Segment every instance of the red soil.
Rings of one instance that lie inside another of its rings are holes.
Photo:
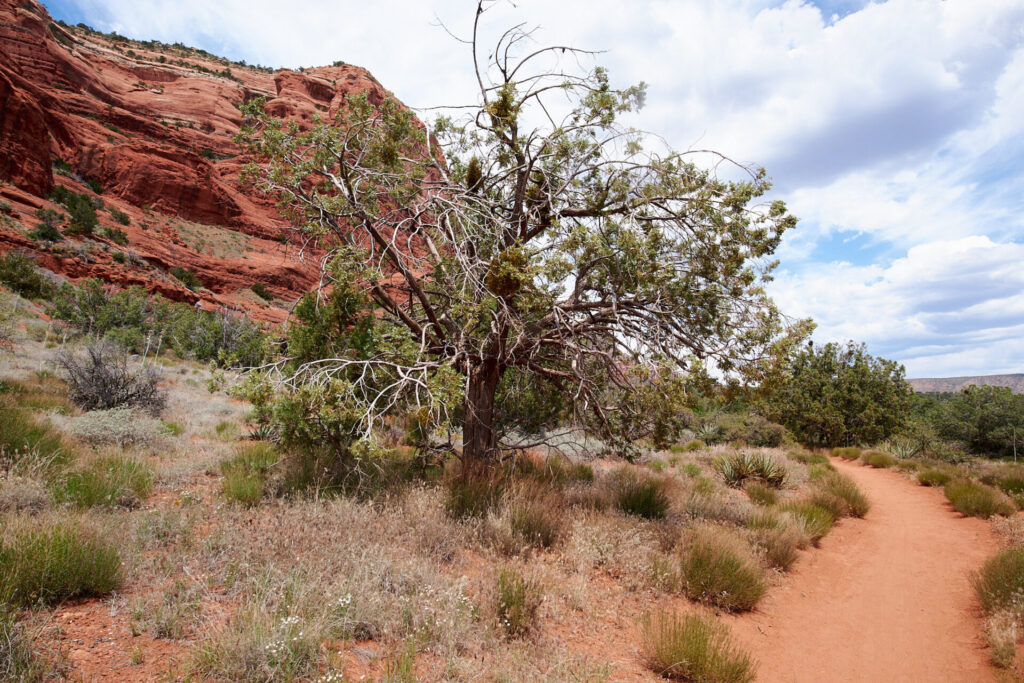
[[[917,486],[892,471],[878,470],[834,459],[835,467],[852,478],[870,499],[873,508],[863,520],[845,520],[822,541],[820,550],[804,554],[789,576],[771,590],[755,614],[727,619],[738,642],[759,662],[759,681],[994,681],[982,636],[982,619],[968,577],[997,549],[997,542],[988,522],[955,513],[938,490]]]

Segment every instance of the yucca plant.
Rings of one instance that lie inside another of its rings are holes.
[[[755,480],[773,488],[782,488],[787,478],[787,471],[784,465],[767,454],[748,452],[739,452],[722,456],[715,461],[714,466],[729,487],[739,488],[748,480]]]

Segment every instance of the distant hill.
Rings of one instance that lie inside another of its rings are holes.
[[[1024,394],[1024,374],[1005,374],[1001,375],[975,376],[940,378],[911,378],[907,380],[916,392],[922,393],[931,392],[956,392],[967,386],[974,385],[982,386],[987,385],[1009,387],[1016,394]]]

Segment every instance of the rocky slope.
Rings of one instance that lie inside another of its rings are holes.
[[[1008,374],[1004,375],[996,375],[941,378],[925,378],[907,379],[916,392],[924,393],[937,392],[956,392],[970,385],[985,386],[996,386],[1009,387],[1015,394],[1024,394],[1024,374]]]
[[[238,172],[245,161],[233,139],[241,123],[240,105],[251,97],[266,96],[268,111],[308,126],[316,112],[333,116],[347,94],[366,92],[371,102],[391,96],[365,69],[346,65],[274,73],[228,61],[191,48],[154,42],[142,43],[54,22],[43,6],[33,0],[0,0],[0,250],[21,249],[35,253],[41,266],[71,281],[94,276],[119,285],[139,284],[173,299],[213,308],[226,305],[267,321],[282,321],[291,302],[316,285],[321,253],[288,243],[286,223],[276,212],[271,200],[239,182]],[[106,209],[97,211],[100,225],[91,238],[66,238],[53,244],[34,239],[28,234],[38,226],[37,209],[65,210],[47,198],[57,185],[101,199]],[[168,272],[175,267],[194,272],[203,286],[194,292]],[[262,282],[274,297],[270,303],[252,293],[252,285]],[[109,227],[126,232],[127,241],[104,236]]]

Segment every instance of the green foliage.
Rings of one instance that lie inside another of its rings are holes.
[[[743,611],[752,609],[767,590],[767,584],[760,568],[744,543],[722,527],[703,526],[695,529],[687,545],[680,553],[680,583],[684,592],[689,598],[708,602],[726,611]]]
[[[98,223],[96,209],[101,203],[84,193],[80,194],[73,192],[62,186],[56,186],[51,196],[52,200],[63,205],[68,212],[69,219],[66,231],[73,235],[92,235]]]
[[[998,490],[977,482],[961,479],[955,479],[945,484],[944,491],[946,496],[955,510],[967,516],[972,516],[987,519],[996,515],[1008,516],[1015,512],[1015,506]]]
[[[642,653],[648,667],[662,677],[682,681],[697,681],[705,683],[748,683],[754,680],[757,670],[752,658],[733,644],[727,627],[709,616],[692,613],[681,615],[675,612],[661,612],[645,617],[641,624]]]
[[[874,468],[889,468],[895,465],[897,461],[890,455],[881,451],[869,450],[862,454],[861,459],[864,463]]]
[[[727,443],[740,442],[756,447],[776,448],[792,438],[785,427],[774,423],[758,415],[750,413],[727,413],[719,417],[718,422],[721,429],[721,439]]]
[[[790,359],[787,379],[767,399],[765,405],[768,417],[789,428],[798,439],[805,443],[830,447],[855,443],[878,442],[897,432],[905,423],[909,415],[912,390],[904,378],[904,368],[897,363],[869,355],[864,346],[850,343],[844,346],[831,343],[817,347],[811,344]]]
[[[729,487],[739,488],[748,480],[754,480],[776,489],[783,486],[787,478],[788,473],[784,465],[766,453],[746,452],[736,452],[723,455],[715,460],[714,466]]]
[[[272,301],[274,297],[268,288],[262,282],[256,282],[251,286],[251,290],[259,297],[267,301]]]
[[[123,246],[128,244],[128,237],[126,232],[116,227],[109,227],[103,229],[103,235],[116,244]]]
[[[1003,610],[1012,610],[1019,614],[1024,613],[1024,547],[1010,547],[989,558],[973,579],[973,584],[983,609],[990,615]]]
[[[35,230],[30,233],[30,237],[35,240],[40,241],[48,241],[53,242],[60,241],[63,237],[58,228],[63,223],[63,216],[54,210],[40,207],[35,213],[40,222]]]
[[[108,207],[108,212],[115,221],[121,225],[126,226],[131,225],[131,220],[128,214],[113,207]]]
[[[176,266],[170,269],[169,273],[183,284],[187,288],[192,291],[197,291],[203,287],[203,283],[194,272],[179,266]]]
[[[91,458],[84,464],[63,475],[53,486],[53,495],[56,502],[67,503],[79,507],[112,506],[135,508],[148,496],[152,488],[154,476],[152,470],[139,460],[112,454]]]
[[[682,444],[674,444],[670,450],[674,453],[685,453],[700,450],[706,448],[706,444],[702,441],[694,439]]]
[[[525,578],[513,568],[504,568],[497,572],[495,606],[499,625],[509,637],[517,637],[525,635],[534,627],[542,598],[539,586],[535,581]]]
[[[0,596],[5,601],[18,606],[30,606],[37,603],[51,604],[79,596],[102,596],[117,588],[121,581],[121,562],[116,550],[93,533],[71,522],[60,522],[52,524],[35,524],[10,531],[0,551]]]
[[[280,455],[276,446],[268,442],[252,442],[236,446],[235,455],[230,459],[221,463],[222,483],[222,491],[227,499],[247,506],[256,505],[263,497],[267,479],[270,473],[280,462]]]
[[[37,471],[51,472],[59,469],[74,458],[76,454],[72,447],[66,443],[61,435],[44,421],[35,419],[26,411],[14,408],[9,408],[0,404],[0,409],[4,414],[0,422],[0,460],[4,461],[7,467],[18,472],[26,471],[30,472]]]
[[[660,519],[664,517],[670,505],[665,479],[644,473],[631,467],[621,467],[607,475],[606,483],[611,492],[614,505],[619,511],[647,519]]]
[[[955,394],[923,399],[921,409],[926,419],[940,438],[964,444],[972,453],[1004,457],[1012,454],[1015,442],[1019,452],[1024,453],[1024,395],[1014,394],[1009,388],[992,386],[971,386]]]
[[[952,478],[949,473],[935,469],[927,469],[917,473],[917,480],[922,486],[935,487],[945,486]]]
[[[54,295],[56,288],[36,267],[32,259],[27,255],[17,251],[9,251],[0,258],[0,283],[22,296],[31,299],[49,299]]]

